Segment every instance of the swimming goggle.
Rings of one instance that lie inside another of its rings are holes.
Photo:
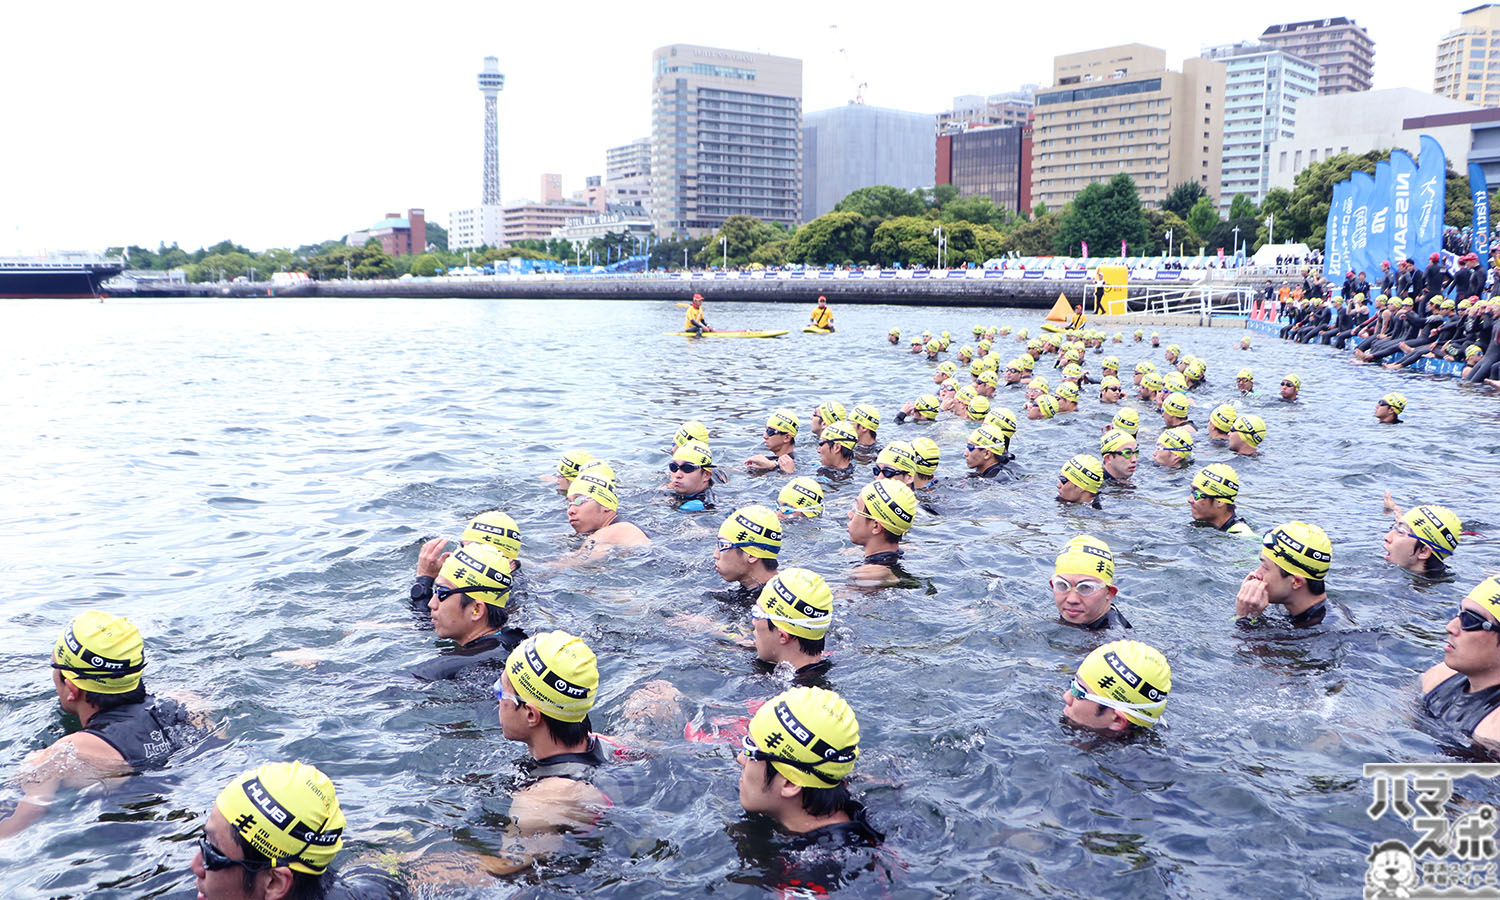
[[[898,478],[903,474],[901,470],[888,466],[872,466],[872,472],[876,477],[887,478]]]
[[[747,734],[742,740],[741,753],[748,758],[754,761],[784,764],[800,770],[805,771],[832,785],[840,784],[843,779],[832,779],[817,770],[818,763],[810,763],[792,759],[765,752],[756,745],[752,737]],[[845,762],[849,760],[835,759],[834,762]]]
[[[509,587],[476,586],[451,588],[434,585],[432,592],[434,598],[440,603],[455,595],[467,595],[473,593],[505,593],[509,591]]]
[[[759,619],[774,622],[792,624],[816,629],[830,625],[832,621],[832,613],[814,617],[789,617],[772,614],[757,605],[751,608],[750,612],[753,619]]]
[[[1156,724],[1165,705],[1165,700],[1152,703],[1131,703],[1093,693],[1075,677],[1069,688],[1069,692],[1075,699],[1092,701],[1104,707],[1120,711],[1129,711],[1150,725]]]
[[[787,433],[778,429],[767,427],[764,432],[766,437],[785,434]]]
[[[1075,583],[1071,583],[1064,578],[1055,577],[1048,582],[1055,592],[1065,595],[1070,591],[1075,592],[1081,599],[1089,599],[1107,588],[1106,584],[1100,581],[1092,579],[1083,579]]]
[[[274,866],[270,860],[253,860],[235,859],[228,856],[221,851],[210,841],[205,833],[198,838],[198,845],[203,861],[204,869],[211,871],[216,871],[237,865],[252,873],[268,870]]]
[[[1127,459],[1138,458],[1140,453],[1139,448],[1131,448],[1127,449],[1123,449],[1106,455],[1117,455]]]
[[[733,549],[738,549],[746,547],[752,547],[773,553],[779,553],[779,547],[765,543],[749,541],[743,542],[732,542],[722,538],[718,538],[716,542],[716,547],[719,552],[726,552]]]
[[[1486,619],[1480,614],[1467,609],[1460,608],[1458,616],[1461,630],[1466,631],[1493,631],[1500,632],[1500,626]]]
[[[1388,530],[1395,531],[1398,535],[1412,538],[1419,543],[1427,546],[1437,554],[1444,556],[1451,554],[1449,550],[1438,546],[1433,542],[1412,531],[1409,525],[1403,520],[1397,520]]]
[[[696,472],[705,467],[690,463],[675,461],[670,462],[668,466],[669,470],[674,473],[681,472],[691,474]]]

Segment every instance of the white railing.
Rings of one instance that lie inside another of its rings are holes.
[[[1196,315],[1205,321],[1214,316],[1248,316],[1256,293],[1254,288],[1204,284],[1190,287],[1178,287],[1132,286],[1129,290],[1129,307],[1131,311],[1155,315]]]

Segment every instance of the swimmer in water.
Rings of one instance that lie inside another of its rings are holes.
[[[1328,611],[1325,580],[1331,565],[1331,542],[1321,527],[1307,523],[1293,521],[1275,527],[1263,536],[1259,567],[1244,578],[1236,598],[1236,617],[1241,625],[1259,625],[1267,606],[1274,604],[1286,608],[1291,626],[1299,628],[1315,626],[1322,623]]]
[[[1301,381],[1300,377],[1293,373],[1285,376],[1280,385],[1280,399],[1285,402],[1295,402],[1298,398],[1298,393],[1300,389]]]
[[[694,440],[676,447],[668,464],[669,474],[668,488],[673,492],[675,508],[686,512],[703,511],[714,508],[714,499],[712,491],[714,462],[708,444]]]
[[[975,477],[1006,482],[1016,481],[1018,476],[1006,467],[1013,458],[1008,452],[1010,436],[999,424],[982,424],[969,434],[964,456],[965,462]]]
[[[1231,404],[1225,403],[1214,408],[1209,417],[1209,428],[1208,437],[1211,442],[1227,442],[1235,422],[1239,416],[1237,409]]]
[[[801,476],[788,481],[778,493],[777,502],[778,518],[783,521],[796,518],[819,518],[823,512],[824,493],[821,485],[813,477]]]
[[[335,900],[406,900],[409,895],[405,887],[372,865],[337,871],[330,867],[342,848],[347,825],[332,781],[316,767],[300,762],[269,763],[240,775],[219,794],[206,819],[190,866],[200,900],[302,900],[309,897]]]
[[[864,551],[864,559],[854,572],[855,583],[863,585],[884,585],[896,582],[894,568],[903,554],[899,542],[913,525],[917,504],[914,492],[903,483],[887,480],[879,480],[867,484],[860,492],[848,515],[847,530],[850,541]]]
[[[1050,583],[1060,619],[1063,623],[1095,632],[1113,627],[1131,629],[1131,624],[1111,603],[1119,590],[1113,583],[1115,564],[1113,554],[1105,541],[1085,535],[1070,539],[1055,560],[1054,573]]]
[[[1194,438],[1192,433],[1184,429],[1167,429],[1159,435],[1152,461],[1164,468],[1184,468],[1191,463],[1194,445]]]
[[[425,605],[435,634],[456,644],[456,648],[412,668],[410,673],[421,680],[432,681],[452,678],[477,665],[502,663],[508,654],[526,638],[525,631],[508,626],[508,603],[512,590],[511,560],[498,546],[482,541],[471,541],[450,554],[442,554],[441,567],[430,588],[429,599]]]
[[[147,693],[142,674],[146,664],[143,639],[137,627],[125,618],[92,609],[78,615],[58,634],[51,657],[51,681],[61,710],[77,717],[81,728],[30,754],[16,779],[23,795],[8,817],[0,820],[0,840],[18,834],[44,815],[60,788],[85,787],[111,777],[165,767],[174,752],[201,741],[207,734],[207,722],[176,700]]]
[[[1165,428],[1188,430],[1196,434],[1197,428],[1189,417],[1191,406],[1191,401],[1187,394],[1181,392],[1174,391],[1167,393],[1162,403],[1161,413]]]
[[[917,471],[912,483],[914,491],[928,490],[934,484],[937,469],[940,463],[940,448],[932,438],[920,437],[912,442]],[[1011,420],[1014,421],[1014,417],[1011,413]],[[1000,411],[1008,413],[1008,409]],[[992,410],[991,417],[995,414]]]
[[[1203,523],[1225,533],[1255,537],[1256,533],[1247,522],[1236,514],[1236,503],[1239,486],[1239,476],[1232,466],[1224,463],[1215,463],[1201,469],[1194,477],[1190,502],[1191,515],[1194,521]]]
[[[1101,439],[1100,453],[1102,461],[1104,482],[1123,486],[1129,484],[1138,464],[1139,450],[1137,441],[1129,432],[1119,429],[1113,429],[1106,432]]]
[[[872,473],[876,479],[886,479],[898,481],[911,487],[916,475],[916,456],[914,448],[909,441],[893,441],[881,450],[872,468]]]
[[[938,395],[927,393],[919,396],[913,401],[906,404],[901,411],[896,414],[895,418],[896,424],[904,424],[908,419],[914,423],[934,422],[941,407],[941,402]]]
[[[1134,384],[1138,387],[1142,385],[1145,375],[1157,372],[1155,364],[1147,360],[1137,364],[1134,370]]]
[[[794,680],[811,678],[825,674],[832,665],[825,653],[825,639],[833,619],[833,597],[830,589],[822,577],[807,569],[789,568],[774,575],[761,591],[751,610],[756,658],[771,667],[786,663],[794,670]]]
[[[1228,437],[1228,449],[1236,454],[1243,456],[1258,456],[1258,450],[1266,435],[1266,424],[1262,418],[1253,414],[1242,414],[1236,418]]]
[[[827,401],[818,405],[814,410],[811,417],[811,429],[815,435],[821,436],[823,430],[827,425],[845,420],[847,415],[844,405],[837,401]]]
[[[1426,671],[1421,678],[1423,712],[1494,749],[1500,742],[1500,660],[1500,576],[1491,576],[1473,588],[1461,602],[1456,615],[1447,624],[1443,660]]]
[[[858,404],[850,410],[848,422],[853,426],[857,439],[856,453],[861,449],[872,450],[877,446],[878,436],[878,430],[881,420],[879,410],[872,404]]]
[[[577,534],[589,536],[589,540],[565,562],[581,562],[595,559],[603,555],[612,547],[634,547],[650,543],[649,538],[635,525],[618,519],[618,501],[612,469],[606,466],[585,468],[573,482],[568,491],[568,522]]]
[[[586,450],[577,449],[564,452],[557,465],[555,474],[548,474],[541,477],[542,482],[555,484],[559,489],[565,493],[581,467],[594,459],[592,453]]]
[[[460,547],[476,542],[484,542],[497,548],[508,560],[508,573],[514,577],[519,575],[521,568],[519,557],[521,546],[519,527],[513,518],[501,511],[494,510],[474,516],[459,537]],[[438,537],[426,541],[419,552],[416,578],[409,591],[411,602],[420,609],[425,609],[433,594],[434,582],[449,555],[447,551],[448,538]]]
[[[1072,504],[1085,504],[1097,509],[1101,507],[1098,496],[1104,480],[1103,462],[1098,458],[1089,454],[1078,454],[1069,459],[1062,467],[1058,478],[1056,499],[1060,502]]]
[[[1028,399],[1024,409],[1029,420],[1052,419],[1058,412],[1058,401],[1049,394],[1043,393],[1033,399]]]
[[[1093,731],[1127,737],[1152,728],[1163,716],[1171,686],[1171,669],[1165,657],[1153,647],[1136,641],[1120,640],[1098,647],[1087,656],[1077,671],[1064,698],[1064,718],[1073,725]]]
[[[1242,397],[1246,397],[1254,395],[1254,374],[1252,369],[1248,368],[1243,368],[1236,374],[1236,385]]]
[[[1110,423],[1104,427],[1103,433],[1107,434],[1113,430],[1125,431],[1133,437],[1137,437],[1139,426],[1139,415],[1136,410],[1129,408],[1121,408],[1115,415]]]
[[[1058,413],[1072,412],[1077,410],[1080,393],[1077,384],[1066,380],[1058,386],[1055,395]]]
[[[1117,404],[1123,398],[1123,388],[1119,378],[1113,375],[1107,375],[1102,378],[1099,398],[1101,403],[1110,404]]]
[[[1395,520],[1384,538],[1385,560],[1412,572],[1430,577],[1441,577],[1446,571],[1446,561],[1457,548],[1462,532],[1461,520],[1448,507],[1432,504],[1421,504],[1404,513],[1385,492],[1385,511],[1393,515]]]
[[[827,425],[824,429],[817,446],[820,464],[819,474],[832,480],[841,481],[850,479],[853,473],[855,447],[858,439],[853,429],[845,421]]]
[[[795,472],[795,442],[799,426],[798,416],[790,409],[781,409],[772,413],[767,419],[764,431],[763,441],[768,454],[753,456],[746,460],[746,467],[752,470],[765,471],[777,470],[789,474]]]
[[[891,328],[888,333],[888,342],[893,345],[899,345],[901,333],[899,328]]]
[[[1393,392],[1382,397],[1377,403],[1374,413],[1375,417],[1380,424],[1399,424],[1403,421],[1399,417],[1404,410],[1407,401],[1403,394]]]
[[[776,573],[782,541],[781,519],[771,510],[759,504],[735,510],[720,526],[713,558],[715,570],[722,580],[737,584],[734,600],[752,601]]]

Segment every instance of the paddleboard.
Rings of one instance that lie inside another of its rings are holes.
[[[700,336],[707,337],[763,338],[778,337],[790,333],[786,330],[771,331],[766,329],[762,331],[715,331],[705,332]],[[667,332],[667,336],[694,337],[698,336],[691,332]]]
[[[803,333],[818,334],[824,334],[833,333],[828,329],[822,328],[817,326],[808,326],[803,329]]]
[[[1050,332],[1062,332],[1066,330],[1064,326],[1053,322],[1047,321],[1040,326],[1042,330]]]

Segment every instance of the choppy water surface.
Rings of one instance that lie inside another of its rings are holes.
[[[420,543],[491,507],[508,509],[522,525],[530,591],[514,601],[515,622],[530,632],[561,627],[583,635],[600,657],[599,731],[628,732],[620,706],[633,689],[660,677],[682,688],[705,723],[789,685],[750,666],[750,652],[672,624],[683,613],[729,619],[711,563],[713,530],[734,505],[772,501],[782,477],[734,475],[713,514],[673,513],[660,492],[672,430],[689,417],[709,423],[717,458],[735,463],[758,450],[765,413],[786,404],[803,416],[824,399],[877,403],[888,420],[881,440],[924,433],[890,421],[899,404],[930,388],[931,364],[883,342],[887,328],[949,330],[962,340],[975,322],[1038,326],[1037,312],[842,306],[835,336],[801,335],[802,306],[710,304],[717,327],[792,328],[781,340],[687,340],[662,337],[683,318],[674,303],[269,300],[208,302],[7,301],[0,305],[4,362],[0,568],[5,577],[0,764],[7,771],[64,732],[45,662],[56,634],[76,612],[97,607],[129,615],[146,634],[153,691],[192,693],[226,722],[227,745],[177,763],[169,773],[63,799],[30,833],[0,845],[0,880],[9,896],[191,896],[191,837],[221,786],[262,760],[314,761],[336,780],[354,838],[343,858],[495,845],[524,748],[502,739],[485,679],[421,686],[400,673],[442,643],[412,621],[405,598]],[[1354,368],[1340,352],[1260,339],[1240,353],[1237,329],[1157,329],[1210,362],[1201,413],[1234,394],[1233,371],[1249,364],[1268,393],[1286,370],[1303,375],[1303,402],[1248,401],[1270,425],[1262,459],[1240,460],[1240,512],[1260,529],[1298,516],[1324,525],[1336,543],[1330,593],[1344,615],[1316,634],[1246,633],[1232,625],[1233,596],[1258,547],[1189,525],[1189,476],[1141,465],[1133,492],[1105,495],[1103,511],[1063,509],[1053,499],[1057,467],[1074,452],[1097,452],[1099,428],[1112,412],[1091,398],[1069,419],[1022,423],[1014,445],[1027,478],[1011,485],[958,478],[966,429],[948,417],[925,430],[942,444],[944,482],[907,541],[906,565],[921,587],[861,594],[845,580],[857,558],[843,527],[861,478],[830,493],[828,517],[789,526],[781,563],[814,568],[837,586],[833,683],[858,712],[864,737],[856,784],[886,842],[896,879],[857,878],[850,895],[1127,897],[1330,896],[1357,892],[1371,842],[1413,836],[1390,820],[1370,822],[1363,762],[1451,760],[1460,751],[1430,735],[1413,714],[1417,673],[1441,657],[1441,629],[1465,591],[1500,563],[1491,535],[1500,401],[1443,381]],[[538,872],[446,895],[752,896],[763,834],[743,827],[729,750],[678,738],[622,772],[630,801]],[[1046,580],[1059,545],[1085,530],[1112,544],[1133,637],[1163,649],[1174,669],[1165,723],[1136,743],[1094,742],[1060,725],[1061,693],[1082,656],[1106,639],[1058,625]],[[542,566],[574,545],[560,495],[537,480],[572,446],[609,458],[621,476],[622,512],[654,538],[650,550],[600,566],[556,573]],[[1381,561],[1383,488],[1403,503],[1446,502],[1475,530],[1455,556],[1455,582],[1423,585]],[[1404,426],[1375,428],[1374,399],[1397,387],[1411,398]],[[1150,345],[1106,346],[1128,372]],[[1229,460],[1227,450],[1200,443],[1196,465]],[[306,650],[321,660],[310,670],[277,652]],[[1142,445],[1154,442],[1160,419],[1146,415]]]

